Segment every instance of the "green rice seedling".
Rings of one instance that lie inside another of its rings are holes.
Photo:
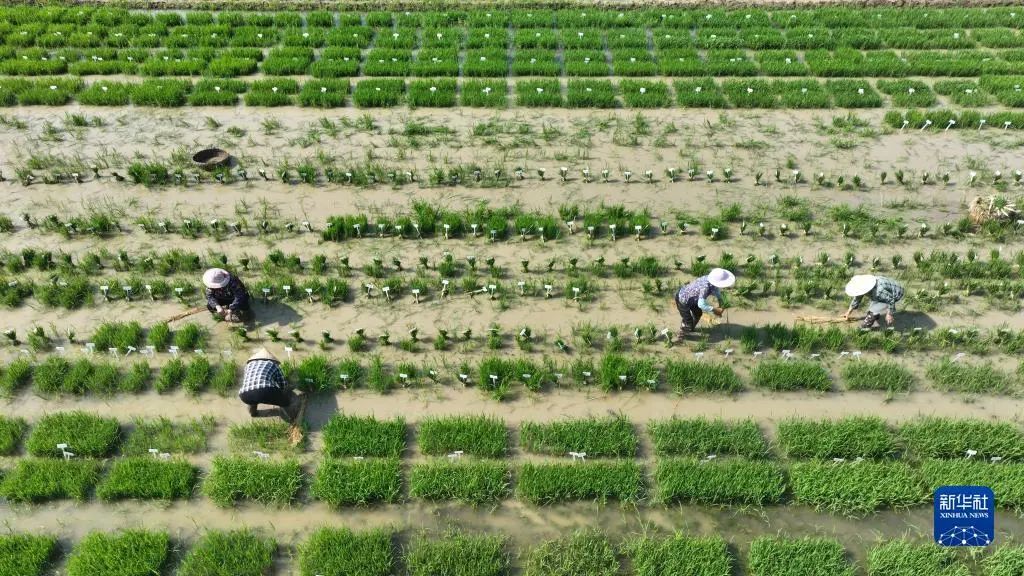
[[[148,345],[154,346],[156,350],[162,352],[166,350],[172,339],[172,334],[167,322],[161,322],[150,327],[146,335],[146,341]]]
[[[250,75],[256,73],[258,66],[258,60],[250,58],[227,55],[222,55],[210,61],[205,72],[209,75],[217,77],[228,78]]]
[[[158,79],[147,79],[132,86],[131,93],[132,103],[137,106],[170,107],[178,107],[184,105],[191,87],[191,82],[180,80]]]
[[[18,459],[14,467],[6,473],[0,485],[0,495],[10,502],[27,503],[37,503],[60,499],[86,500],[99,478],[102,463],[95,460],[75,460],[32,458]]]
[[[415,498],[430,500],[457,500],[476,505],[497,502],[508,497],[510,493],[510,472],[508,463],[497,461],[455,459],[450,461],[435,461],[414,465],[409,476],[410,495]]]
[[[849,562],[846,552],[840,543],[834,539],[806,537],[798,539],[775,536],[761,536],[751,542],[748,557],[748,564],[750,573],[757,576],[810,576],[822,574],[828,574],[832,576],[853,576],[856,572]]]
[[[310,490],[314,497],[334,507],[398,502],[401,494],[401,480],[400,461],[396,458],[346,459],[324,458],[317,468]]]
[[[679,80],[675,82],[677,101],[680,106],[692,108],[724,108],[728,105],[717,84],[711,78],[706,79],[686,80]]]
[[[832,384],[828,373],[821,364],[813,361],[787,360],[770,360],[758,363],[752,371],[752,381],[755,386],[775,391],[812,390],[824,392],[831,390]]]
[[[454,79],[439,78],[428,80],[415,80],[410,83],[408,89],[408,102],[411,107],[454,107],[456,100],[456,83]]]
[[[774,108],[778,106],[778,94],[777,85],[765,80],[748,79],[728,80],[722,83],[722,90],[730,102],[735,106],[741,108]]]
[[[506,549],[507,543],[506,538],[502,536],[480,535],[470,535],[456,532],[452,532],[439,539],[430,539],[424,534],[415,536],[403,553],[409,576],[503,576],[507,572],[511,560]]]
[[[428,418],[419,424],[417,432],[417,441],[421,452],[426,455],[441,456],[459,451],[467,455],[489,458],[502,458],[508,453],[508,431],[503,420],[485,416],[450,416]]]
[[[1018,512],[1024,508],[1024,465],[1017,463],[995,462],[963,458],[956,460],[927,460],[922,463],[920,472],[926,488],[931,491],[943,486],[958,485],[977,485],[990,487],[997,495],[996,502],[998,506]]]
[[[121,576],[145,576],[161,573],[169,559],[170,545],[169,535],[165,532],[157,532],[141,530],[124,530],[114,533],[95,532],[86,536],[73,550],[69,558],[66,570],[67,576],[87,576],[99,574],[105,574]]]
[[[806,64],[800,61],[795,51],[789,50],[765,50],[757,53],[758,64],[762,73],[767,76],[805,76],[809,74],[809,70]]]
[[[825,87],[831,95],[835,106],[842,108],[876,108],[882,106],[882,99],[874,89],[864,80],[844,79],[840,80],[828,80]]]
[[[617,104],[615,88],[609,80],[568,80],[566,105],[571,108],[616,108]]]
[[[122,354],[127,352],[129,347],[137,348],[142,344],[144,333],[139,323],[134,321],[129,323],[111,322],[102,324],[92,335],[92,341],[98,351],[105,351],[111,348],[117,348]]]
[[[322,50],[320,59],[313,63],[310,70],[311,75],[315,78],[327,79],[332,78],[344,78],[357,76],[361,58],[359,48],[337,47],[329,47]]]
[[[705,418],[683,419],[674,417],[667,420],[655,420],[647,425],[657,456],[687,456],[704,457],[709,455],[724,456],[741,456],[753,459],[765,458],[769,456],[768,445],[757,423],[750,419],[733,421],[721,420],[713,420]]]
[[[612,500],[628,503],[638,502],[644,498],[645,492],[644,472],[641,466],[634,461],[620,461],[539,464],[525,463],[520,470],[516,488],[517,497],[529,503],[544,505],[577,500],[594,500],[602,503]]]
[[[247,423],[231,425],[228,431],[228,438],[230,449],[239,452],[264,451],[269,452],[292,452],[301,450],[301,446],[293,446],[289,437],[290,424],[282,421],[261,421],[255,420]]]
[[[227,531],[212,530],[205,533],[187,554],[177,572],[178,576],[262,576],[273,571],[274,556],[277,546],[273,538],[262,536],[249,529]]]
[[[553,50],[558,48],[560,43],[560,36],[558,32],[549,28],[517,28],[514,32],[513,44],[516,49],[517,54],[521,51],[527,51],[533,49],[540,49]]]
[[[401,77],[408,76],[411,70],[412,52],[406,49],[375,48],[367,53],[363,69],[363,76],[390,76]]]
[[[996,457],[1007,460],[1024,458],[1024,434],[1016,424],[1008,422],[995,422],[973,419],[959,419],[923,416],[905,422],[899,428],[898,435],[909,455],[920,458],[956,459],[965,457],[969,451],[974,452],[977,458],[985,460]]]
[[[561,71],[561,66],[556,58],[556,51],[549,49],[526,49],[517,51],[514,57],[512,65],[512,73],[517,76],[538,77],[549,77],[558,76]]]
[[[877,84],[878,90],[892,98],[893,105],[901,107],[912,107],[917,108],[933,106],[936,102],[935,96],[927,84],[920,81],[900,79],[902,80],[879,80]]]
[[[668,86],[663,82],[657,81],[625,79],[619,82],[618,88],[625,106],[631,108],[657,108],[669,106],[671,101],[669,97]]]
[[[989,394],[1002,395],[1009,394],[1017,390],[1018,386],[1014,379],[1008,374],[989,364],[972,364],[965,362],[945,359],[931,365],[927,368],[926,373],[936,389],[945,392],[954,392],[972,394]]]
[[[15,533],[0,536],[0,574],[27,576],[43,576],[58,551],[57,538],[47,535],[40,535]]]
[[[236,381],[238,373],[238,366],[233,362],[221,362],[214,368],[209,380],[209,389],[223,396],[227,396],[233,392],[237,385]]]
[[[325,456],[337,458],[344,457],[400,457],[405,450],[406,440],[406,426],[403,419],[379,420],[373,417],[353,416],[339,413],[333,416],[322,429],[323,449]]]
[[[914,386],[915,378],[913,374],[901,364],[890,361],[856,361],[846,363],[841,370],[841,376],[847,389],[852,390],[883,390],[891,392],[909,392]]]
[[[96,488],[96,493],[99,498],[106,501],[129,499],[152,500],[162,500],[189,499],[197,481],[197,469],[188,462],[179,460],[160,460],[148,455],[116,459],[106,475]]]
[[[662,539],[643,537],[628,540],[623,547],[624,553],[629,559],[637,576],[657,576],[665,574],[672,574],[678,576],[730,576],[733,572],[733,560],[726,542],[720,537],[695,537],[676,533],[674,536]]]
[[[6,396],[10,396],[24,387],[32,380],[33,368],[31,361],[24,359],[17,359],[6,365],[0,372],[0,395]]]
[[[558,80],[521,80],[516,83],[516,102],[518,106],[537,107],[557,107],[562,105],[561,87]]]
[[[357,574],[367,576],[389,576],[394,573],[395,561],[394,554],[393,533],[386,529],[378,529],[356,532],[346,528],[323,527],[314,531],[307,540],[298,546],[300,576]]]
[[[353,92],[353,101],[356,106],[364,108],[377,107],[392,107],[397,105],[401,102],[405,88],[404,81],[399,79],[369,79],[360,81],[356,86]]]
[[[122,447],[122,453],[127,456],[146,456],[151,448],[163,452],[174,454],[198,454],[206,451],[209,437],[215,427],[215,419],[209,415],[201,418],[182,421],[173,421],[163,417],[151,420],[135,419],[133,425]]]
[[[893,433],[882,419],[875,417],[848,417],[837,420],[828,419],[820,420],[812,420],[800,418],[791,418],[781,421],[778,426],[777,440],[786,457],[793,459],[810,459],[853,458],[881,459],[895,457],[898,453],[898,447]]]
[[[126,83],[104,81],[100,81],[92,84],[87,88],[78,93],[76,97],[79,103],[86,105],[105,106],[127,106],[130,100],[131,85]]]
[[[174,332],[173,342],[181,350],[188,351],[203,347],[207,340],[207,331],[202,327],[193,323],[188,323],[178,330]]]
[[[218,456],[213,459],[212,468],[203,484],[203,493],[220,507],[230,507],[240,500],[251,500],[265,505],[286,506],[294,502],[303,483],[303,472],[298,462],[291,460],[276,462],[247,457],[236,457]]]
[[[612,50],[612,70],[614,75],[626,77],[641,76],[652,76],[657,74],[658,67],[652,55],[645,49],[639,48],[625,48]]]
[[[1013,576],[1024,572],[1024,547],[1020,546],[1015,546],[1003,545],[997,549],[991,554],[981,560],[982,572],[984,576]]]
[[[620,573],[619,561],[612,546],[601,532],[591,529],[578,531],[568,536],[544,542],[531,551],[526,561],[525,572],[526,576],[570,576],[584,574],[591,576],[614,576]]]
[[[298,98],[300,106],[309,107],[328,108],[343,107],[350,89],[348,80],[325,79],[327,80],[315,80],[304,82]]]
[[[831,103],[829,95],[822,84],[814,80],[797,80],[795,81],[775,81],[774,90],[779,93],[781,105],[786,108],[798,109],[803,108],[831,108]]]
[[[632,457],[636,455],[638,440],[632,423],[622,416],[616,417],[598,418],[594,417],[546,423],[523,422],[520,429],[520,443],[525,451],[538,454],[566,456],[571,452],[585,452],[589,458],[621,457]]]
[[[302,359],[295,372],[298,382],[298,388],[307,393],[332,392],[338,389],[341,382],[337,374],[337,368],[330,359],[323,355],[316,354]]]
[[[968,576],[970,572],[966,565],[959,562],[954,551],[934,544],[918,544],[905,540],[895,540],[873,547],[868,555],[868,574],[872,576],[913,576],[923,574],[932,574],[940,576]]]
[[[59,307],[67,309],[79,309],[92,299],[93,287],[87,278],[80,276],[72,276],[50,283],[37,286],[34,295],[43,304],[50,307]]]
[[[109,456],[115,451],[120,440],[120,428],[116,419],[103,417],[80,411],[54,413],[44,416],[33,426],[32,431],[26,443],[28,453],[35,456],[58,458],[62,457],[62,450],[57,448],[57,444],[68,444],[67,451],[72,452],[78,457],[88,457],[101,458]]]
[[[33,373],[33,379],[34,387],[39,391],[43,393],[53,393],[58,392],[64,389],[64,383],[71,369],[71,363],[60,357],[50,357],[42,363],[35,367]]]
[[[467,77],[476,77],[495,78],[508,76],[508,58],[504,48],[490,49],[467,50],[462,68],[462,76]]]
[[[716,505],[755,505],[762,506],[780,503],[786,488],[782,467],[772,462],[731,459],[716,461],[689,459],[666,459],[659,462],[655,475],[660,500],[667,503],[682,502]]]
[[[27,427],[26,423],[22,418],[0,416],[0,456],[12,455],[17,451]]]
[[[933,88],[936,94],[947,96],[955,105],[965,107],[982,107],[990,104],[992,99],[990,95],[980,87],[977,82],[968,80],[941,80],[934,83]]]
[[[874,463],[865,461],[853,462],[803,462],[791,464],[789,473],[791,490],[795,502],[811,506],[821,511],[848,516],[862,516],[881,509],[903,509],[918,505],[926,501],[931,495],[918,472],[903,462]]]
[[[26,83],[25,87],[16,93],[19,105],[32,105],[59,106],[68,103],[76,93],[81,90],[83,83],[80,78],[64,78],[53,77],[45,78]]]
[[[732,368],[725,364],[700,361],[683,361],[670,361],[666,363],[665,372],[665,381],[675,393],[679,394],[709,392],[734,393],[742,390],[743,384]]]
[[[187,393],[195,395],[202,391],[207,387],[211,373],[211,367],[209,362],[205,356],[200,355],[193,358],[187,366],[185,375],[182,381],[182,387]]]
[[[154,386],[157,392],[161,393],[168,392],[180,386],[186,375],[187,370],[184,362],[179,358],[173,358],[166,363],[161,368]]]
[[[605,57],[604,53],[598,50],[576,50],[568,49],[563,52],[563,59],[565,67],[566,76],[571,78],[586,77],[609,76],[610,69]]]
[[[312,47],[281,47],[271,50],[260,66],[264,74],[268,76],[285,76],[306,74],[314,59]]]
[[[412,64],[412,75],[420,77],[457,77],[459,73],[459,57],[457,48],[428,48],[419,51],[415,60]]]

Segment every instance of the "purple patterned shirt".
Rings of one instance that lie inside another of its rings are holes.
[[[701,300],[706,300],[710,295],[720,299],[720,290],[709,283],[708,276],[703,276],[680,288],[676,296],[678,302],[683,305],[691,308],[698,306]]]

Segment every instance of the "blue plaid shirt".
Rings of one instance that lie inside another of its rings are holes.
[[[721,300],[721,293],[719,289],[710,284],[707,276],[703,276],[680,288],[676,296],[678,302],[684,306],[691,308],[698,306],[701,300],[705,300],[710,296],[714,296]]]
[[[253,390],[272,387],[285,388],[286,384],[286,380],[278,362],[272,360],[262,359],[257,359],[246,362],[242,386],[239,390],[239,394]]]
[[[889,305],[891,312],[896,312],[896,305],[904,296],[904,291],[903,287],[893,280],[887,277],[877,276],[875,287],[867,294],[853,298],[850,305],[850,309],[853,310],[860,307],[864,298],[868,298],[873,302],[881,302]]]

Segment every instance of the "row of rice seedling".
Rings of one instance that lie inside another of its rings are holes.
[[[10,388],[3,386],[6,393],[13,394],[20,388],[31,383],[34,390],[42,394],[68,394],[81,395],[90,394],[109,395],[117,393],[140,393],[152,387],[162,393],[180,388],[192,394],[211,390],[223,395],[233,391],[235,384],[236,366],[231,363],[221,363],[213,367],[205,356],[197,355],[187,362],[177,358],[170,359],[155,374],[146,361],[138,361],[131,364],[128,370],[122,370],[122,366],[106,361],[94,361],[85,357],[71,362],[60,356],[51,356],[41,363],[33,366],[26,362],[12,364],[15,371],[6,373],[17,379],[10,380]]]
[[[782,467],[776,463],[733,458],[718,460],[679,458],[659,460],[655,475],[655,481],[658,487],[657,497],[664,503],[685,502],[708,505],[751,505],[762,506],[779,504],[786,490],[786,482]]]

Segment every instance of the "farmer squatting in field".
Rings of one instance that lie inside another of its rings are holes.
[[[213,268],[206,271],[203,276],[203,283],[206,288],[207,307],[212,314],[229,322],[241,322],[249,316],[250,310],[249,293],[240,279],[226,270],[218,268]]]
[[[288,386],[278,360],[264,348],[260,348],[246,362],[242,384],[238,394],[241,401],[247,405],[251,416],[255,418],[258,414],[258,404],[266,404],[279,407],[285,420],[291,421],[294,416],[294,408],[298,406],[297,399]]]
[[[723,312],[723,300],[721,289],[733,286],[735,282],[735,275],[727,270],[720,268],[714,268],[707,274],[680,288],[675,297],[675,304],[681,317],[680,334],[681,339],[695,330],[704,312],[712,313],[716,316],[721,316]],[[707,300],[712,296],[716,299],[718,306],[711,305]]]
[[[848,320],[852,312],[860,307],[864,298],[868,298],[870,302],[861,326],[864,329],[872,329],[884,313],[886,325],[892,326],[895,320],[894,315],[897,303],[901,301],[904,295],[904,288],[895,281],[887,277],[870,275],[854,275],[846,285],[845,293],[853,298],[844,316]]]

